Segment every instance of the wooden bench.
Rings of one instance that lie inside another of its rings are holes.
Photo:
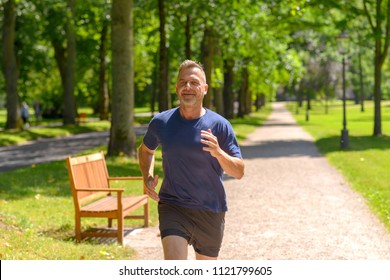
[[[87,113],[79,113],[77,117],[76,121],[78,124],[83,123],[85,123],[87,119]]]
[[[149,222],[149,205],[148,196],[143,192],[138,195],[124,196],[124,189],[110,188],[110,181],[115,180],[140,180],[143,187],[143,181],[142,177],[109,177],[104,155],[102,151],[98,153],[75,157],[68,157],[66,160],[75,210],[75,237],[77,242],[86,237],[116,237],[119,244],[123,245],[124,229],[124,219],[143,219],[144,227],[147,227]],[[112,228],[112,220],[117,219],[117,228],[116,232],[92,231],[82,231],[81,226],[81,218],[108,218],[108,227]],[[140,207],[143,207],[142,215],[129,215]]]

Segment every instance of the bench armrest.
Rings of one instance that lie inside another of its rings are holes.
[[[141,176],[124,176],[120,177],[108,177],[108,180],[143,180],[143,177]]]
[[[142,176],[123,176],[119,177],[108,177],[107,180],[108,178],[108,182],[110,185],[110,181],[119,180],[133,180],[133,181],[137,180],[142,181],[144,180]],[[144,187],[143,194],[146,194],[146,191]]]
[[[75,190],[78,191],[86,191],[103,192],[117,192],[119,193],[124,192],[124,189],[120,189],[104,188],[79,188]]]

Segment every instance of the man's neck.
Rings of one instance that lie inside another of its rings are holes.
[[[204,115],[206,111],[203,107],[197,108],[186,108],[181,106],[179,109],[181,117],[184,119],[189,120],[195,119],[199,118]]]

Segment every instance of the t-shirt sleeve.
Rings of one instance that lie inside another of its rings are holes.
[[[236,138],[235,134],[231,125],[226,123],[223,127],[223,131],[220,143],[219,143],[221,148],[228,154],[233,157],[242,158],[242,156],[241,151]]]
[[[152,119],[149,124],[148,128],[145,134],[143,139],[143,143],[151,150],[155,150],[159,145],[160,143],[159,139],[157,135],[158,130],[157,129],[157,123],[155,119]]]

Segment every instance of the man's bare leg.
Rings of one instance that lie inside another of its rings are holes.
[[[188,255],[188,243],[186,239],[182,237],[173,235],[169,236],[167,236],[162,239],[162,243],[164,252],[164,259],[167,260],[186,260]]]

